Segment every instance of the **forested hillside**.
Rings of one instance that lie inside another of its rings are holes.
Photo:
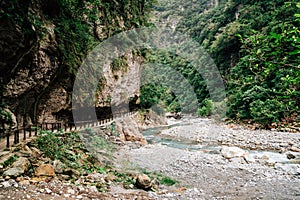
[[[90,0],[84,1],[20,1],[1,1],[0,17],[1,27],[1,55],[0,70],[1,74],[0,95],[4,97],[1,103],[1,115],[4,120],[9,121],[9,115],[13,114],[22,125],[23,122],[38,121],[38,116],[49,115],[58,115],[70,111],[72,88],[76,73],[83,60],[90,50],[102,41],[123,31],[145,26],[149,26],[151,21],[150,14],[154,9],[153,24],[164,24],[198,42],[209,54],[218,68],[224,82],[227,94],[226,102],[227,106],[226,117],[248,123],[257,123],[266,128],[271,128],[279,123],[295,123],[299,121],[299,92],[300,74],[299,69],[300,47],[299,16],[300,10],[297,0],[286,1],[280,0],[273,1],[231,0],[190,0],[181,2],[176,0],[146,1],[129,1],[125,0],[111,1]],[[140,108],[149,108],[156,104],[161,109],[178,112],[183,111],[194,112],[194,106],[198,105],[198,114],[204,116],[210,115],[215,107],[221,106],[211,100],[206,81],[195,70],[192,65],[181,57],[165,49],[156,50],[144,49],[134,53],[147,63],[156,63],[169,65],[178,72],[193,86],[197,99],[186,98],[185,92],[180,95],[176,95],[166,87],[158,84],[146,85],[141,89]],[[3,111],[6,104],[10,111]]]
[[[300,68],[299,64],[300,56],[300,33],[299,29],[300,21],[299,15],[300,8],[296,1],[285,1],[281,0],[273,1],[234,1],[187,1],[183,2],[171,1],[162,1],[156,8],[157,12],[161,14],[160,22],[171,21],[173,17],[179,19],[176,30],[185,33],[201,44],[210,54],[217,66],[223,78],[227,93],[227,117],[249,123],[257,123],[266,128],[270,128],[276,126],[278,122],[294,122],[299,121],[300,89]],[[180,62],[178,58],[174,59],[169,55],[161,58],[184,74],[189,74],[188,79],[195,89],[200,106],[198,113],[202,115],[209,115],[213,106],[208,93],[205,83],[199,75],[190,76],[192,72],[187,63]],[[170,110],[174,109],[175,97],[174,101],[167,103]],[[176,110],[180,110],[177,105]]]

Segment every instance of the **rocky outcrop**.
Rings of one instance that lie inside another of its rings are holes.
[[[85,1],[81,1],[82,6],[86,6],[87,14],[75,14],[71,12],[76,11],[77,7],[70,2],[63,5],[58,1],[26,0],[22,1],[1,1],[0,6],[0,80],[4,85],[4,100],[11,112],[15,115],[18,126],[38,122],[50,122],[62,119],[71,118],[71,99],[73,83],[75,79],[76,71],[80,66],[85,57],[90,50],[90,44],[74,45],[81,40],[75,37],[88,37],[93,41],[93,45],[111,36],[116,31],[125,30],[136,27],[137,18],[142,25],[145,20],[145,13],[144,4],[139,2],[122,5],[127,2],[110,1],[102,5],[91,5]],[[128,69],[113,72],[109,64],[104,72],[105,85],[100,86],[104,88],[98,94],[98,106],[103,106],[103,102],[107,103],[112,98],[118,102],[126,102],[131,95],[138,93],[132,77],[138,73],[141,61],[130,53],[125,55]],[[71,27],[78,27],[84,35],[68,34],[75,28]],[[125,95],[124,84],[131,88],[132,94]],[[97,14],[91,17],[87,15],[94,12]],[[72,15],[77,16],[72,21]],[[77,11],[85,10],[80,7]],[[69,15],[70,19],[64,15]],[[65,17],[65,22],[61,17]],[[88,39],[82,38],[82,41]],[[87,45],[87,47],[80,46]]]
[[[20,176],[20,175],[24,174],[24,170],[22,168],[18,167],[12,167],[14,168],[10,168],[3,173],[3,176],[16,177]]]
[[[116,129],[120,134],[120,136],[119,136],[121,141],[125,141],[138,142],[142,144],[143,145],[147,144],[147,141],[146,141],[141,133],[141,131],[138,124],[132,116],[127,116],[129,117],[125,117],[117,119],[115,123]]]
[[[122,57],[128,65],[126,67],[116,71],[112,69],[112,65],[107,65],[103,66],[103,74],[106,81],[101,90],[101,92],[97,98],[98,102],[98,106],[112,106],[112,113],[128,112],[130,98],[132,98],[139,95],[140,86],[141,68],[143,61],[141,58],[135,56],[131,53],[127,53]]]
[[[138,114],[134,115],[133,116],[133,117],[138,124],[142,129],[147,128],[151,128],[164,125],[167,125],[167,121],[165,116],[164,115],[160,115],[155,112],[151,109],[145,112],[139,112]]]

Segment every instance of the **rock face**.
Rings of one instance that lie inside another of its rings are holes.
[[[142,126],[144,126],[148,128],[153,127],[155,127],[163,125],[167,125],[167,122],[164,116],[161,116],[159,115],[155,112],[151,110],[148,113],[143,116],[143,121]]]
[[[138,124],[142,129],[152,128],[164,125],[167,125],[168,123],[165,116],[158,115],[157,113],[152,110],[150,110],[144,113],[139,113],[132,116]]]
[[[238,147],[233,147],[223,146],[221,150],[221,153],[223,157],[229,159],[237,157],[241,157],[244,156],[246,152],[242,149]]]
[[[78,50],[69,46],[79,41],[69,37],[69,32],[63,29],[60,25],[64,23],[64,27],[74,27],[73,20],[66,21],[61,20],[57,24],[57,19],[65,9],[74,9],[72,3],[61,6],[60,1],[55,1],[30,0],[26,1],[4,1],[0,3],[1,10],[0,17],[1,28],[0,33],[0,81],[4,86],[4,100],[8,107],[13,113],[19,126],[33,122],[50,122],[55,121],[59,118],[71,118],[71,93],[77,70],[81,65],[86,53],[90,51],[86,49],[91,47],[83,47]],[[101,6],[96,7],[98,16],[94,17],[97,21],[91,21],[89,16],[79,14],[76,19],[80,20],[87,25],[85,38],[89,34],[89,40],[102,41],[113,34],[112,30],[127,30],[136,26],[136,22],[132,20],[132,15],[140,17],[144,19],[145,12],[143,3],[132,4],[128,3],[129,11],[124,11],[123,5],[116,6],[114,2],[107,2],[108,9]],[[124,56],[126,57],[127,69],[112,71],[110,64],[103,67],[103,79],[105,79],[102,90],[97,94],[99,106],[103,106],[101,102],[107,102],[111,98],[117,106],[120,102],[128,102],[128,97],[138,93],[138,86],[133,78],[138,76],[140,65],[142,60],[130,53]],[[81,3],[88,9],[95,8],[84,1]],[[109,19],[102,20],[105,15],[111,16]],[[132,91],[129,95],[126,91]]]
[[[134,119],[133,117],[129,116],[130,117],[125,117],[120,119],[116,119],[116,129],[120,134],[120,140],[124,141],[139,142],[143,145],[147,144],[147,142],[143,137],[143,136],[140,131],[139,127],[137,123]]]
[[[129,99],[135,97],[133,96],[139,95],[140,83],[141,66],[142,62],[143,62],[141,58],[134,57],[132,53],[126,53],[123,58],[126,60],[127,65],[126,69],[122,69],[117,71],[112,71],[111,65],[103,65],[103,74],[105,78],[106,82],[103,87],[101,92],[98,97],[98,106],[108,106],[112,105],[112,112],[115,113],[123,112],[127,112],[129,107]]]

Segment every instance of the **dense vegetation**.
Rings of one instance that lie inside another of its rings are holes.
[[[154,6],[160,23],[176,18],[180,19],[176,31],[187,34],[205,48],[212,57],[220,72],[227,90],[227,117],[240,121],[260,123],[263,127],[269,127],[276,122],[292,122],[299,121],[299,86],[300,79],[299,64],[300,54],[299,50],[300,36],[299,28],[300,22],[299,18],[300,9],[297,0],[286,1],[282,0],[269,1],[265,0],[260,1],[246,0],[192,1],[162,0]],[[57,74],[56,79],[67,77],[74,81],[76,71],[89,51],[103,40],[122,31],[137,27],[149,25],[149,13],[155,0],[141,0],[137,1],[121,0],[108,1],[102,0],[67,0],[41,1],[35,8],[30,0],[19,1],[12,0],[10,1],[1,1],[0,19],[15,25],[21,29],[28,46],[42,42],[48,32],[47,26],[53,23],[58,52],[56,56],[60,65]],[[196,101],[182,89],[182,94],[177,94],[169,88],[167,84],[158,84],[154,83],[144,85],[141,91],[141,107],[149,108],[156,104],[160,110],[164,109],[177,112],[181,111],[194,112],[197,105],[199,115],[210,115],[212,110],[217,104],[211,100],[207,87],[207,83],[187,60],[167,50],[147,50],[139,52],[145,59],[147,63],[153,63],[166,65],[175,70],[165,72],[157,75],[154,68],[147,69],[148,76],[158,76],[152,80],[163,82],[183,88],[184,84],[178,84],[178,80],[166,79],[176,72],[180,73],[194,89],[196,96]],[[127,70],[126,58],[121,57],[111,64],[113,70]],[[9,120],[9,116],[3,111],[4,103],[1,101],[1,119]]]
[[[1,74],[1,78],[5,76],[6,83],[13,74],[18,72],[19,68],[26,66],[34,59],[34,55],[40,47],[47,48],[47,52],[59,66],[48,87],[38,91],[34,91],[36,96],[48,94],[47,93],[56,82],[61,82],[68,92],[71,93],[74,79],[78,69],[81,65],[83,60],[92,48],[107,38],[122,31],[142,26],[148,26],[150,9],[152,9],[153,0],[139,0],[135,1],[125,0],[116,0],[112,1],[100,0],[47,0],[43,1],[21,0],[5,0],[0,2],[0,23],[4,30],[15,31],[19,40],[14,41],[18,45],[22,46],[22,51],[14,52],[16,58],[12,62],[7,64],[7,69],[0,69],[7,75]],[[4,89],[1,84],[0,91],[1,96],[0,117],[1,120],[7,118],[2,101],[2,93]],[[27,112],[37,109],[26,108]],[[16,61],[21,58],[22,63]]]
[[[182,17],[177,30],[188,34],[206,49],[214,60],[223,78],[227,92],[227,116],[238,121],[255,122],[266,128],[277,122],[294,122],[299,121],[300,72],[299,68],[300,52],[300,43],[299,19],[300,7],[296,0],[288,1],[279,0],[273,1],[230,0],[221,1],[219,5],[213,5],[213,1],[190,1],[179,4],[175,1],[164,1],[156,10],[162,13],[159,20],[163,21],[178,15]],[[203,115],[209,115],[214,104],[209,98],[205,83],[201,77],[197,77],[185,63],[169,56],[157,58],[178,70],[183,74],[194,74],[187,78],[195,89],[199,104],[198,114]]]

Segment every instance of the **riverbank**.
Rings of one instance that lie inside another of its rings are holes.
[[[170,128],[163,127],[156,131],[152,129],[152,135],[146,132],[146,137],[151,144],[140,148],[132,148],[124,147],[117,155],[121,163],[133,163],[137,166],[162,173],[172,177],[181,182],[177,187],[188,187],[185,191],[181,193],[169,191],[160,196],[152,194],[160,199],[300,199],[300,166],[299,162],[300,156],[299,150],[300,140],[300,133],[294,133],[280,132],[261,130],[248,130],[241,127],[233,127],[230,125],[215,123],[212,119],[190,118],[184,118],[180,122],[169,127]],[[233,149],[224,148],[228,146],[235,148]]]

